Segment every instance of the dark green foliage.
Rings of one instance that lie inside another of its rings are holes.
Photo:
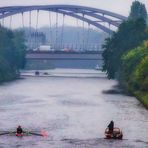
[[[146,11],[145,6],[137,1],[135,1],[132,6],[131,8],[131,12],[128,20],[122,23],[119,27],[118,31],[114,33],[111,37],[106,39],[102,49],[104,49],[103,56],[104,61],[103,70],[107,72],[108,78],[118,78],[118,80],[122,87],[129,92],[135,95],[148,107],[148,41],[143,42],[144,40],[148,40],[148,28],[146,25]]]
[[[24,68],[25,64],[25,59],[26,47],[24,43],[25,43],[24,34],[22,31],[15,31],[14,33],[13,44],[14,42],[15,56],[15,61],[17,65],[18,68]]]
[[[121,60],[122,55],[132,49],[136,47],[140,44],[142,43],[142,41],[148,37],[148,35],[146,31],[146,25],[144,20],[140,18],[141,19],[133,20],[129,20],[124,22],[120,25],[119,30],[115,33],[113,34],[111,38],[106,39],[105,43],[103,46],[104,51],[103,54],[104,63],[103,70],[108,72],[107,73],[109,78],[115,78],[116,74],[118,75],[118,74],[120,70],[122,61]]]
[[[147,12],[144,4],[143,4],[136,0],[136,1],[133,2],[131,7],[131,11],[130,14],[129,19],[135,20],[139,18],[143,18],[146,22],[147,16]]]
[[[5,81],[11,80],[17,77],[18,75],[18,70],[21,68],[23,68],[25,60],[25,49],[23,33],[21,32],[12,32],[12,31],[7,29],[0,26],[0,82]]]

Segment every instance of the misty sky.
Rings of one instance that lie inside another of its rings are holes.
[[[5,6],[22,5],[42,5],[49,4],[47,5],[54,4],[69,4],[80,5],[93,7],[101,9],[107,10],[118,13],[123,15],[128,16],[130,9],[130,7],[132,3],[134,0],[0,0],[0,7]],[[141,2],[145,4],[148,11],[148,0],[138,0]],[[17,24],[15,20],[16,18],[15,16],[13,19],[13,26],[17,26],[17,25],[22,23],[18,21]],[[41,14],[40,18],[42,21],[40,21],[43,26],[44,19],[43,21],[43,17],[41,17],[46,15]],[[74,24],[74,22],[72,22],[74,19],[73,20],[69,18],[67,22],[69,23],[67,24]],[[27,17],[26,15],[26,19],[27,21]],[[8,21],[5,22],[8,23]],[[47,23],[46,21],[45,25]],[[6,25],[8,25],[7,23]],[[35,25],[35,22],[34,23]]]

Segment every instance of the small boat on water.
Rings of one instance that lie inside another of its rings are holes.
[[[43,74],[45,75],[49,75],[48,72],[44,72]]]
[[[17,137],[30,136],[34,135],[35,136],[40,136],[47,137],[48,136],[47,132],[43,131],[39,132],[39,133],[28,131],[24,131],[21,133],[16,133],[16,131],[11,132],[13,131],[8,132],[10,131],[5,131],[1,133],[0,132],[0,136],[7,135],[16,136]]]
[[[122,140],[123,136],[122,130],[118,129],[120,128],[115,127],[112,133],[110,132],[108,128],[105,130],[105,138],[108,139],[118,139]]]
[[[21,133],[16,133],[17,138],[18,137],[22,137],[24,135]]]
[[[39,71],[35,71],[35,75],[38,75],[36,76],[40,75],[40,72]]]

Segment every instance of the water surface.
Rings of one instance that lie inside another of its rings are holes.
[[[0,125],[0,131],[6,130],[13,131],[19,124],[23,126],[25,130],[27,130],[39,132],[43,130],[48,132],[48,137],[27,136],[22,138],[15,137],[14,135],[8,135],[0,136],[0,147],[10,148],[48,148],[46,147],[55,148],[104,148],[108,147],[117,148],[125,147],[130,148],[144,148],[148,147],[148,112],[134,97],[130,97],[123,94],[106,94],[102,92],[112,89],[117,82],[113,80],[108,80],[105,75],[101,72],[93,70],[88,70],[68,69],[70,70],[61,69],[45,71],[50,75],[44,75],[45,70],[41,72],[39,76],[34,76],[34,71],[27,71],[23,72],[23,79],[4,84],[0,86],[0,114],[1,118]],[[104,139],[104,131],[106,127],[111,120],[115,120],[115,126],[120,127],[123,131],[123,140],[108,140]]]

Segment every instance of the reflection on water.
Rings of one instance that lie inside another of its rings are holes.
[[[54,70],[49,70],[47,75],[43,76],[45,71],[41,71],[41,76],[34,76],[34,71],[23,71],[23,79],[1,85],[0,88],[0,112],[1,118],[0,127],[0,131],[5,130],[9,130],[13,131],[18,124],[20,124],[27,130],[40,132],[41,129],[48,131],[49,137],[44,137],[28,136],[21,138],[21,139],[11,135],[0,136],[0,147],[13,148],[20,147],[27,148],[31,147],[38,148],[96,148],[100,147],[102,148],[111,147],[115,148],[128,147],[144,148],[148,146],[148,111],[133,97],[126,96],[122,94],[116,94],[102,93],[111,89],[117,82],[113,80],[107,80],[104,74],[101,72],[93,70],[69,70],[58,69]],[[119,127],[123,130],[124,140],[108,140],[104,139],[104,131],[110,120],[115,120],[115,126]]]

